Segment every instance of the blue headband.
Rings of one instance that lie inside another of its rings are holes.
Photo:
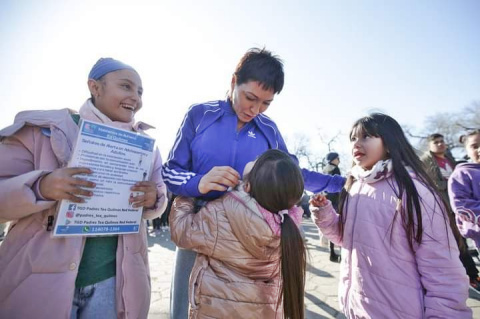
[[[116,60],[112,58],[100,58],[95,64],[92,68],[88,76],[89,79],[97,80],[106,74],[114,71],[126,69],[132,70],[136,72],[134,68],[120,61]]]

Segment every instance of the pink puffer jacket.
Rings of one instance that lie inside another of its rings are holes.
[[[330,205],[321,209],[311,206],[313,220],[324,235],[342,247],[342,257],[339,288],[339,303],[348,318],[396,318],[401,319],[412,318],[472,318],[472,312],[466,305],[468,294],[468,278],[459,258],[459,251],[455,240],[434,197],[423,184],[414,179],[415,185],[421,198],[423,227],[422,243],[414,246],[413,253],[409,247],[400,216],[393,218],[397,208],[397,199],[391,185],[395,185],[394,180],[390,177],[371,184],[355,181],[349,193],[343,241],[338,228],[339,216]]]
[[[0,131],[1,142],[0,147],[0,221],[11,221],[11,226],[8,234],[0,247],[0,318],[70,318],[75,282],[85,242],[84,237],[52,238],[50,232],[46,230],[48,217],[55,215],[57,202],[37,199],[32,187],[39,178],[57,168],[65,166],[70,158],[78,128],[71,117],[71,111],[65,110],[23,112],[17,115],[15,124]],[[147,318],[150,301],[150,280],[147,251],[146,227],[140,227],[140,233],[119,236],[117,249],[116,300],[118,318]],[[157,151],[151,180],[156,181],[159,195],[157,209],[144,211],[144,218],[154,218],[162,213],[166,204],[166,190],[161,175],[161,158]],[[50,138],[43,132],[41,128],[50,128]]]
[[[197,213],[193,215],[193,200],[179,196],[175,201],[170,217],[170,223],[172,240],[180,247],[193,250],[198,253],[190,278],[189,290],[190,310],[190,318],[283,318],[282,304],[278,304],[280,289],[280,237],[275,235],[263,217],[255,200],[242,190],[229,192],[221,198],[210,202]]]

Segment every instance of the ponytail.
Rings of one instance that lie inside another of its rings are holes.
[[[281,266],[282,288],[279,301],[283,299],[283,304],[284,318],[289,319],[304,319],[304,298],[306,270],[306,249],[298,227],[289,216],[285,213],[284,221],[281,225]]]

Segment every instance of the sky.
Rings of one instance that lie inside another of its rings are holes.
[[[189,106],[197,103],[225,98],[230,85],[232,73],[241,56],[251,47],[263,47],[274,52],[285,62],[285,87],[266,112],[276,123],[291,146],[297,135],[308,136],[313,152],[323,156],[327,151],[323,141],[341,133],[331,146],[348,160],[349,152],[347,133],[355,120],[375,110],[390,114],[401,124],[421,130],[425,118],[440,112],[456,112],[480,98],[480,1],[446,1],[442,0],[422,1],[269,1],[248,0],[240,1],[144,1],[1,0],[0,5],[0,127],[10,126],[16,113],[23,110],[69,108],[77,110],[88,97],[87,76],[94,63],[101,57],[113,57],[133,66],[140,74],[144,86],[143,107],[136,117],[155,126],[157,130],[148,132],[156,139],[164,160],[173,144],[177,130]]]

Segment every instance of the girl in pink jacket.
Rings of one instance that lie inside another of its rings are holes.
[[[273,149],[265,152],[257,159],[244,183],[240,184],[237,189],[227,193],[219,199],[210,202],[195,214],[193,199],[178,196],[171,211],[170,222],[172,239],[179,247],[196,251],[197,255],[190,279],[189,289],[190,311],[190,318],[250,318],[275,319],[288,318],[297,319],[304,318],[304,294],[306,259],[305,245],[298,229],[303,211],[294,205],[301,199],[304,187],[301,171],[287,153]]]
[[[142,106],[142,83],[139,75],[132,67],[111,58],[102,58],[93,67],[89,75],[88,84],[91,95],[77,113],[67,109],[47,111],[26,111],[18,114],[13,125],[0,131],[0,222],[11,221],[10,228],[0,248],[0,318],[147,318],[150,301],[150,281],[146,241],[146,228],[142,222],[138,233],[117,236],[85,237],[80,236],[53,238],[51,234],[59,201],[66,200],[76,203],[81,203],[95,192],[95,184],[79,176],[93,173],[87,167],[67,167],[78,133],[77,120],[81,118],[115,127],[140,132],[151,126],[134,122],[134,115]],[[140,181],[131,188],[132,192],[142,192],[131,199],[133,207],[143,207],[143,218],[153,218],[159,216],[165,208],[166,189],[161,176],[161,158],[157,149],[150,181]]]
[[[339,289],[339,303],[348,318],[472,318],[472,311],[465,305],[468,294],[468,279],[459,258],[459,249],[457,245],[458,231],[453,225],[448,207],[438,194],[432,181],[424,170],[418,157],[406,138],[399,124],[392,118],[384,114],[374,113],[355,122],[350,133],[350,139],[354,164],[340,199],[338,215],[322,195],[317,195],[310,201],[314,222],[329,239],[342,247],[342,256]]]

